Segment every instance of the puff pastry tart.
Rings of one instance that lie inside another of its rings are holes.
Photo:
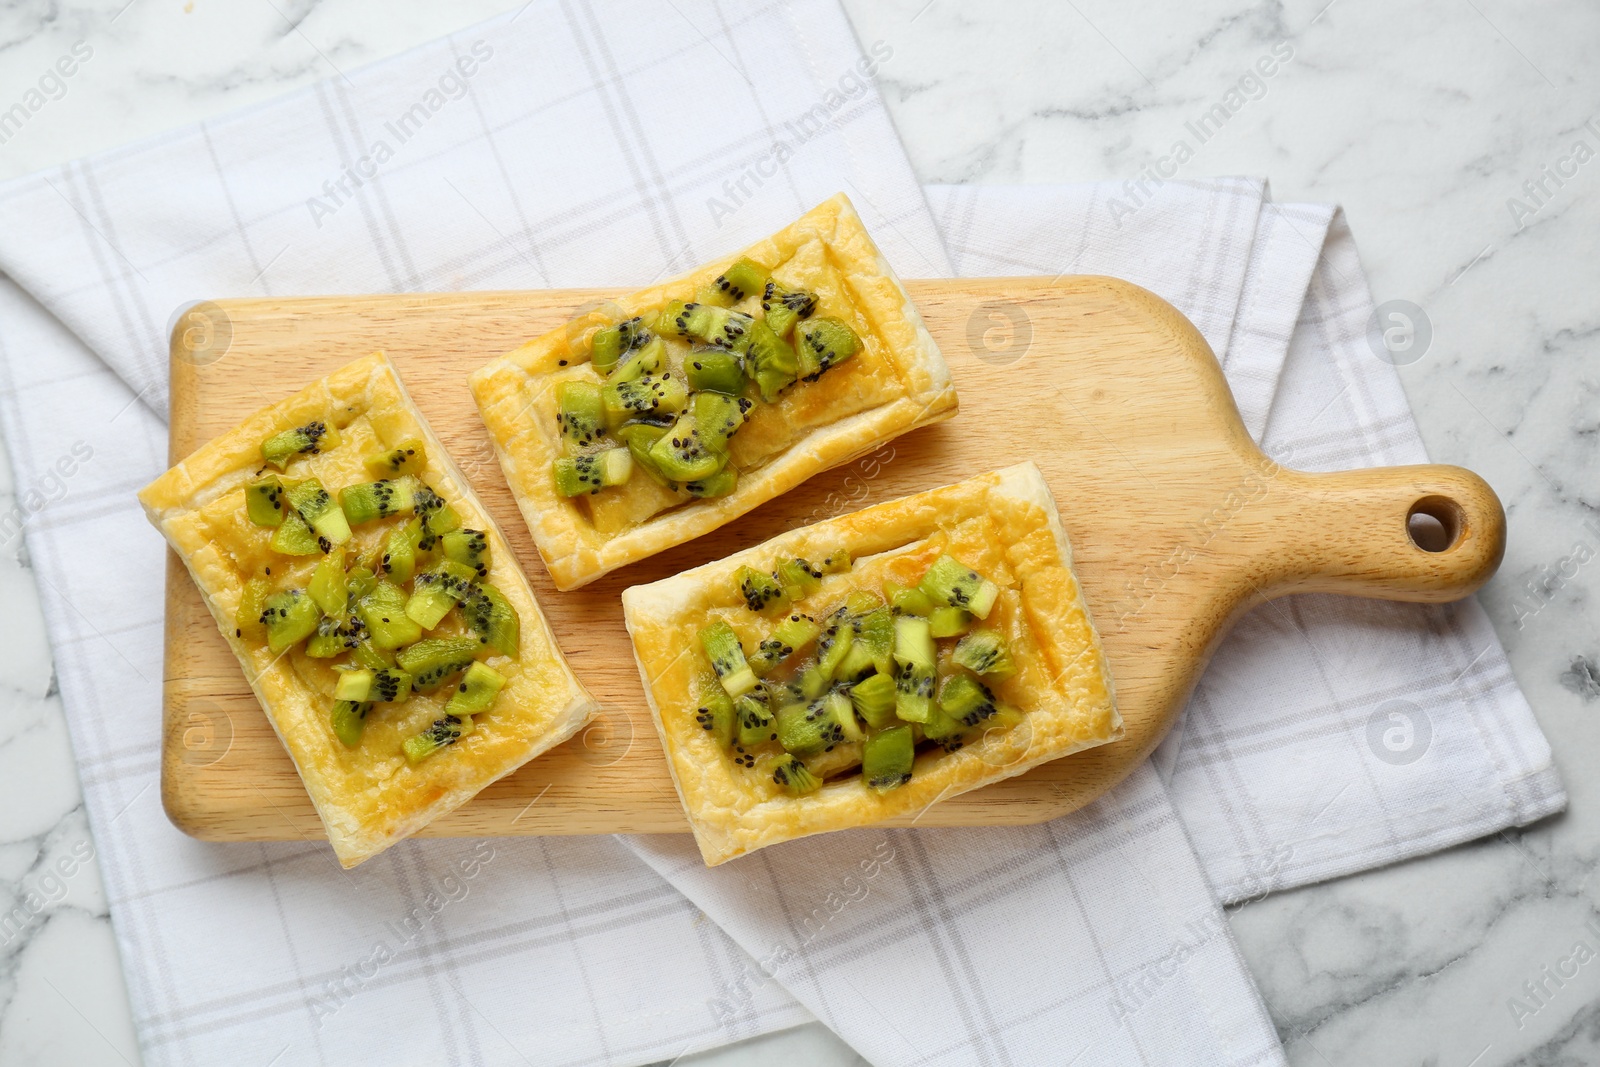
[[[581,728],[598,707],[568,667],[501,533],[419,415],[386,357],[379,353],[348,365],[210,442],[139,492],[147,513],[187,566],[301,776],[342,866],[351,867],[402,839]]]
[[[958,403],[946,365],[916,309],[845,197],[839,195],[743,253],[594,309],[483,367],[471,377],[471,387],[511,489],[558,589],[573,589],[619,567],[707,533],[824,470],[851,460],[901,433],[954,415]]]
[[[941,799],[1025,772],[1038,764],[1121,737],[1122,729],[1101,644],[1071,568],[1071,550],[1053,499],[1037,467],[1027,463],[793,531],[739,554],[623,593],[626,621],[668,764],[706,863],[711,866],[773,843],[918,812]]]

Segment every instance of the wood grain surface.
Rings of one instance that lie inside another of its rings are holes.
[[[615,293],[579,291],[399,295],[206,302],[179,316],[173,335],[171,457],[178,460],[254,411],[375,348],[387,350],[422,411],[508,536],[568,658],[606,710],[586,733],[524,767],[423,832],[443,836],[685,831],[622,622],[619,591],[728,554],[794,527],[1026,459],[1041,466],[1059,504],[1091,611],[1103,634],[1127,737],[937,805],[915,820],[924,826],[1034,823],[1072,811],[1119,782],[1163,737],[1232,620],[1265,598],[1314,590],[1421,602],[1466,596],[1489,578],[1504,552],[1504,516],[1494,492],[1468,470],[1435,465],[1310,475],[1273,464],[1248,439],[1216,360],[1198,331],[1160,298],[1113,278],[912,281],[908,286],[949,363],[961,398],[958,417],[891,442],[871,456],[827,473],[712,534],[565,594],[553,588],[503,480],[464,380],[471,370],[537,334],[561,325],[583,304]],[[211,840],[320,839],[321,827],[301,782],[180,562],[169,559],[162,787],[166,811],[181,830]],[[1407,533],[1418,510],[1440,521],[1448,547],[1426,552]]]

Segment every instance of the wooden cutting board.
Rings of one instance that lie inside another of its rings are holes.
[[[387,351],[426,417],[507,534],[568,658],[606,710],[586,733],[526,766],[423,832],[443,836],[687,831],[649,715],[622,620],[619,592],[749,546],[793,527],[1030,458],[1045,471],[1075,550],[1077,571],[1106,645],[1127,737],[932,807],[915,820],[924,826],[1035,823],[1083,806],[1119,781],[1160,742],[1232,620],[1262,600],[1302,590],[1419,601],[1445,601],[1468,595],[1492,574],[1504,551],[1504,517],[1499,501],[1483,480],[1460,468],[1434,465],[1313,475],[1277,466],[1251,443],[1207,342],[1169,305],[1140,288],[1106,277],[911,282],[908,286],[949,363],[961,398],[958,417],[900,438],[864,460],[831,471],[710,535],[565,594],[553,588],[499,471],[464,378],[480,364],[569,319],[578,307],[614,292],[558,291],[221,301],[181,313],[173,330],[171,456],[176,461],[265,405],[375,348]],[[210,840],[321,838],[321,826],[296,773],[180,562],[169,559],[162,788],[167,814],[185,832]],[[1407,532],[1418,524],[1432,524],[1438,551],[1424,550]]]

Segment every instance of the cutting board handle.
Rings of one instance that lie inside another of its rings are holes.
[[[1487,581],[1500,563],[1505,549],[1505,516],[1500,500],[1484,480],[1467,469],[1449,465],[1412,465],[1316,474],[1279,468],[1274,482],[1284,491],[1264,498],[1292,542],[1278,557],[1280,566],[1266,593],[1319,592],[1418,602],[1447,602],[1467,596]]]

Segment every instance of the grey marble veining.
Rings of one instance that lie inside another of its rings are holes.
[[[1443,1067],[1600,1062],[1600,804],[1586,758],[1600,750],[1600,492],[1594,477],[1600,440],[1600,270],[1593,239],[1600,216],[1599,8],[1489,0],[1398,6],[1362,0],[1274,4],[1022,0],[1005,5],[845,0],[859,38],[893,46],[879,83],[920,178],[930,182],[1042,182],[1237,173],[1269,175],[1277,199],[1339,201],[1348,212],[1377,301],[1407,299],[1427,312],[1433,341],[1401,374],[1433,457],[1482,472],[1506,502],[1511,538],[1503,569],[1482,594],[1526,693],[1554,745],[1572,799],[1569,813],[1548,823],[1379,871],[1251,902],[1233,910],[1233,926],[1295,1064],[1436,1064]],[[110,0],[0,7],[0,109],[81,40],[94,53],[0,150],[0,177],[9,177],[269,98],[498,13],[504,2],[363,4],[352,0],[244,5]],[[138,1062],[136,1048],[30,577],[13,540],[0,552],[0,848],[0,906],[29,914],[14,934],[0,929],[0,1064]],[[853,1062],[824,1032],[765,1039],[763,1053]],[[1225,100],[1230,118],[1202,139],[1193,122]],[[706,1062],[739,1063],[754,1051],[737,1048]]]

